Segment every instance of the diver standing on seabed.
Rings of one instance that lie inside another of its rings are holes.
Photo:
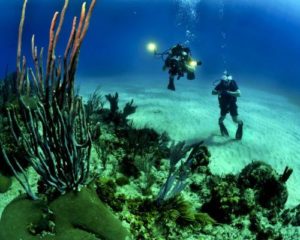
[[[238,125],[235,138],[238,140],[241,140],[243,135],[243,121],[238,118],[237,106],[236,101],[237,103],[237,97],[240,97],[241,95],[240,91],[236,83],[233,79],[231,75],[229,75],[226,70],[223,75],[221,79],[221,80],[212,91],[212,95],[218,95],[218,96],[220,111],[219,125],[222,137],[223,136],[229,136],[228,132],[223,122],[228,112],[231,115],[233,122],[237,123]]]

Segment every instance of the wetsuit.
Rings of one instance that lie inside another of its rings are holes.
[[[219,104],[221,112],[220,114],[222,117],[226,116],[227,113],[230,113],[231,116],[234,117],[238,115],[236,101],[237,103],[237,99],[236,97],[229,94],[225,91],[230,91],[234,92],[238,90],[238,86],[236,82],[234,80],[226,81],[222,80],[215,88],[216,91],[220,92],[218,100],[219,100]]]

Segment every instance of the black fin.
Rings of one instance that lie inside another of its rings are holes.
[[[238,140],[241,140],[243,135],[243,123],[239,123],[241,124],[238,124],[238,128],[237,129],[235,138]]]
[[[229,134],[226,127],[225,127],[224,123],[219,123],[221,135],[224,136],[229,136]]]
[[[169,90],[175,91],[174,79],[169,79],[169,83],[167,87]]]

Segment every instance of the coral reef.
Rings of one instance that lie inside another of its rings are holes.
[[[285,185],[285,181],[281,181],[281,176],[269,165],[261,161],[254,161],[243,169],[239,175],[238,181],[241,188],[246,189],[248,188],[255,189],[255,194],[256,202],[263,207],[268,208],[279,208],[279,209],[283,208],[288,196],[287,189]]]
[[[39,58],[34,35],[32,39],[32,55],[35,66],[35,73],[30,67],[27,72],[26,57],[21,58],[22,33],[24,24],[27,0],[24,0],[19,30],[17,57],[17,71],[14,86],[12,93],[16,95],[16,104],[6,105],[6,115],[10,128],[10,132],[16,146],[24,150],[25,154],[22,156],[30,165],[40,177],[38,189],[38,194],[32,189],[26,170],[15,160],[16,156],[7,151],[9,142],[6,137],[1,137],[1,141],[5,141],[7,145],[0,143],[1,156],[10,168],[25,191],[27,196],[19,196],[6,207],[1,218],[0,239],[108,239],[125,239],[130,236],[127,231],[99,199],[94,191],[85,187],[91,180],[90,167],[90,158],[92,143],[82,98],[75,94],[74,85],[76,71],[80,48],[87,31],[96,0],[92,0],[89,8],[86,13],[86,3],[82,4],[81,15],[77,26],[77,17],[73,17],[73,23],[68,43],[64,54],[63,61],[56,61],[55,50],[69,1],[65,0],[60,16],[57,11],[53,16],[50,28],[48,52],[47,56],[46,71],[43,71],[43,50],[41,50]],[[127,107],[122,116],[126,118],[130,111]],[[33,104],[28,104],[27,99],[32,99]],[[8,97],[3,99],[3,105]]]
[[[241,215],[248,214],[254,211],[261,211],[263,207],[272,211],[279,212],[284,206],[287,199],[287,189],[284,182],[280,181],[280,175],[269,165],[261,161],[254,161],[245,167],[238,176],[232,175],[228,175],[222,178],[220,177],[211,177],[209,184],[211,188],[211,199],[202,206],[202,210],[207,212],[219,222],[228,223],[232,222],[237,216]]]
[[[5,117],[1,115],[0,118],[0,129],[3,129],[0,133],[0,143],[2,144],[1,148],[4,148],[6,152],[11,158],[15,159],[15,161],[12,161],[11,164],[14,168],[18,170],[17,164],[18,164],[24,169],[25,169],[29,166],[29,162],[25,160],[27,155],[23,146],[21,146],[15,143],[15,139],[14,138],[11,134],[8,118]],[[14,174],[11,168],[7,162],[2,154],[0,154],[0,173],[11,176],[15,175]]]
[[[26,75],[26,58],[21,59],[21,40],[25,14],[26,0],[25,0],[20,23],[17,59],[17,72],[9,76],[0,88],[0,92],[5,93],[0,103],[1,113],[8,111],[1,120],[0,149],[2,154],[0,158],[1,171],[7,172],[8,166],[27,193],[17,197],[5,208],[0,221],[0,239],[18,239],[31,240],[38,239],[53,240],[86,239],[90,240],[141,239],[149,240],[182,239],[230,240],[235,239],[268,239],[272,240],[289,239],[300,239],[300,234],[296,227],[300,225],[300,207],[284,209],[288,195],[286,184],[293,170],[287,167],[279,175],[271,166],[262,161],[255,161],[247,165],[240,173],[221,176],[212,174],[209,167],[210,153],[204,142],[200,141],[192,144],[172,141],[166,133],[159,133],[150,127],[136,128],[129,116],[135,112],[137,108],[131,99],[120,111],[118,93],[101,95],[99,88],[92,93],[86,103],[74,91],[76,69],[81,45],[87,30],[95,1],[93,0],[87,13],[84,2],[78,26],[74,17],[70,37],[61,63],[55,59],[55,49],[68,4],[66,0],[59,19],[58,13],[54,14],[50,28],[50,36],[46,67],[46,71],[42,71],[42,49],[39,54],[32,37],[32,51],[34,66]],[[0,175],[0,193],[9,189],[10,179]],[[29,184],[28,165],[35,170],[35,175],[40,178],[35,184]],[[105,108],[105,101],[109,102],[109,108]]]
[[[21,52],[22,34],[27,1],[25,0],[23,5],[19,31],[17,57],[16,92],[19,111],[16,111],[15,107],[11,106],[6,109],[11,132],[17,146],[23,148],[26,154],[23,156],[39,175],[46,186],[61,193],[73,190],[78,190],[79,186],[86,184],[89,179],[89,161],[91,149],[91,139],[87,125],[82,99],[74,94],[74,83],[80,47],[88,29],[91,15],[96,2],[92,1],[87,14],[85,2],[82,6],[81,16],[77,27],[76,25],[77,17],[73,18],[73,24],[68,44],[65,50],[63,61],[56,61],[55,50],[69,1],[65,0],[60,17],[57,11],[53,16],[50,28],[48,53],[45,73],[42,69],[43,60],[42,49],[39,59],[33,35],[32,40],[32,55],[35,66],[35,73],[29,68],[31,80],[26,69],[26,59],[24,55],[21,63]],[[30,187],[26,173],[22,166],[10,156],[6,152],[5,148],[0,144],[1,154],[30,198],[37,199],[38,197]],[[35,101],[35,108],[27,104],[24,98],[32,96]]]

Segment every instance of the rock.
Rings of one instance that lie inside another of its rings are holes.
[[[93,189],[84,188],[79,192],[71,192],[59,197],[49,204],[39,201],[33,201],[28,199],[24,196],[19,197],[14,200],[4,209],[0,223],[0,239],[15,240],[19,239],[26,240],[83,240],[81,239],[90,240],[125,240],[129,235],[128,231],[123,227],[121,223],[105,205],[100,200]],[[34,235],[32,231],[28,231],[31,225],[39,225],[42,219],[45,208],[49,208],[53,213],[54,217],[54,228],[55,236],[53,233],[49,234]]]
[[[11,177],[5,176],[0,174],[0,193],[3,193],[7,192],[12,184],[12,180]]]

